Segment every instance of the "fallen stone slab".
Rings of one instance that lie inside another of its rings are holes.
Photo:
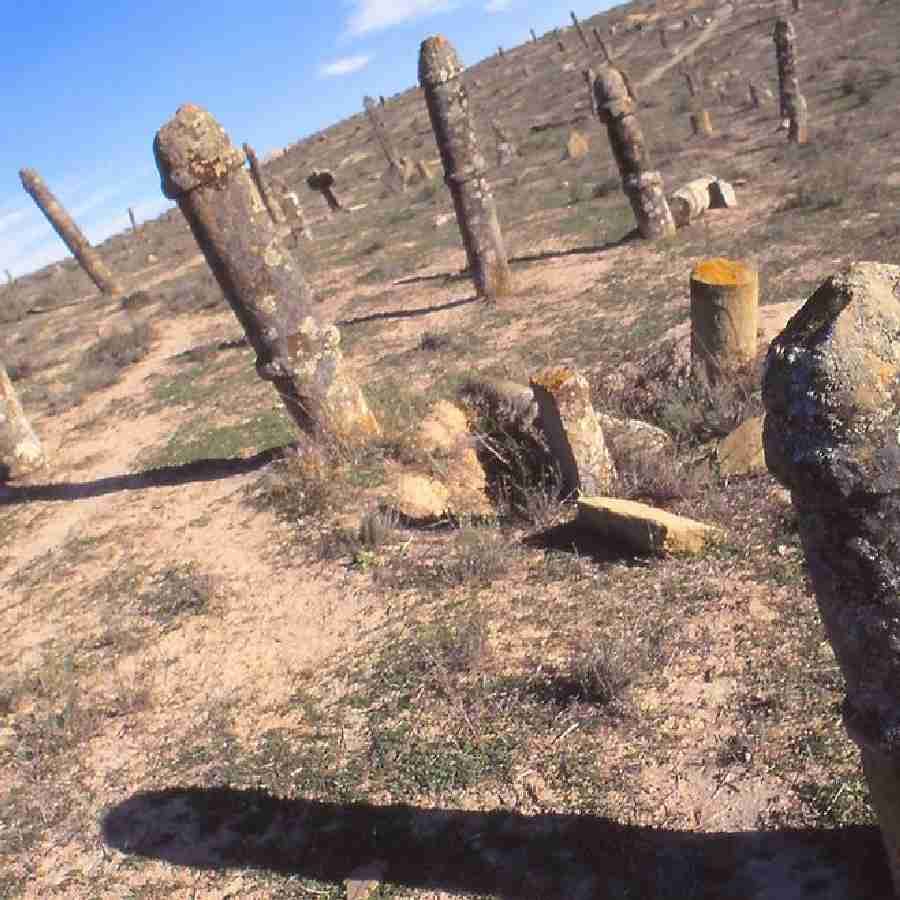
[[[598,533],[602,537],[626,544],[641,555],[699,555],[709,546],[721,540],[723,536],[721,529],[635,501],[604,497],[583,497],[578,500],[577,524],[581,527]]]

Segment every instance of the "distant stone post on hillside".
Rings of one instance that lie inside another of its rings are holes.
[[[333,326],[321,327],[312,315],[312,294],[295,258],[286,250],[246,168],[244,156],[209,112],[187,103],[158,131],[153,146],[165,196],[177,201],[211,269],[257,355],[256,367],[260,378],[272,382],[286,408],[306,439],[306,448],[311,451],[362,443],[380,432],[362,394],[343,364],[339,331]]]
[[[538,40],[535,32],[533,28],[532,28],[530,29],[529,29],[532,42],[536,44]]]
[[[756,355],[758,319],[758,274],[755,268],[741,261],[721,258],[704,259],[693,268],[690,280],[691,357],[693,374],[714,384],[750,363]]]
[[[249,163],[251,176],[262,200],[273,222],[277,225],[285,224],[286,219],[278,199],[263,175],[259,161],[254,149],[250,144],[245,142],[243,145],[243,149]]]
[[[593,89],[598,117],[606,126],[612,150],[622,178],[623,189],[630,202],[636,218],[639,232],[644,239],[655,239],[674,235],[676,227],[665,196],[662,178],[659,172],[653,169],[642,131],[636,116],[636,104],[623,73],[611,65],[605,65],[598,72],[593,85]]]
[[[806,100],[800,91],[796,57],[796,31],[790,19],[780,16],[776,21],[774,33],[779,80],[780,111],[783,122],[787,122],[788,138],[791,143],[805,144],[808,139],[808,112]]]
[[[862,261],[822,283],[769,348],[763,385],[765,457],[769,469],[790,491],[808,568],[822,620],[844,678],[843,721],[849,735],[859,747],[871,801],[879,821],[896,896],[900,896],[900,451],[897,437],[900,432],[900,346],[895,337],[900,331],[900,270],[897,266]]]
[[[0,482],[15,479],[34,472],[46,464],[45,454],[41,444],[25,415],[3,362],[0,359]]]
[[[712,136],[713,132],[710,115],[704,103],[702,86],[691,70],[685,69],[683,73],[690,97],[690,102],[692,110],[690,114],[690,121],[693,135],[707,137]]]
[[[566,48],[564,42],[563,42],[558,28],[553,28],[553,36],[558,48],[560,52],[565,52]]]
[[[33,199],[87,274],[102,293],[109,296],[115,296],[122,293],[122,287],[110,271],[74,221],[48,188],[38,173],[33,169],[26,168],[19,171],[20,179],[25,190]]]
[[[332,172],[326,171],[314,170],[306,179],[307,184],[310,189],[321,194],[325,200],[329,208],[330,212],[344,211],[344,206],[338,198],[334,191],[334,186],[335,180]]]
[[[420,47],[419,75],[445,174],[445,179],[451,193],[469,267],[478,295],[490,300],[508,295],[512,288],[512,279],[492,193],[485,176],[486,164],[478,145],[473,110],[461,75],[464,69],[453,46],[442,35],[427,38]]]
[[[611,62],[611,57],[608,48],[601,35],[598,29],[594,26],[593,32],[596,42],[603,55],[603,60],[606,62]]]
[[[574,11],[570,11],[570,17],[582,43],[589,53],[591,49],[590,44],[582,26]]]
[[[748,82],[748,98],[751,108],[758,109],[761,107],[761,101],[757,87],[752,82]]]
[[[660,44],[663,50],[669,50],[669,44],[667,31],[665,23],[660,23],[659,30]]]
[[[367,95],[363,101],[364,109],[370,122],[374,134],[388,164],[388,183],[395,191],[406,191],[407,181],[403,173],[400,160],[375,100]]]
[[[133,233],[137,235],[139,231],[139,227],[137,223],[134,211],[132,207],[128,207],[128,214]]]

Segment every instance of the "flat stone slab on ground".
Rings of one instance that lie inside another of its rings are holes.
[[[601,536],[613,539],[629,546],[639,553],[646,555],[695,555],[703,552],[709,544],[719,541],[723,535],[719,529],[639,502],[609,497],[591,497],[578,499],[577,525],[596,532]]]

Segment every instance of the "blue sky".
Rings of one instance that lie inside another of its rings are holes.
[[[527,40],[529,26],[539,33],[570,23],[569,9],[584,18],[612,5],[604,0],[337,0],[271,0],[258,4],[228,0],[140,0],[6,0],[4,52],[0,57],[0,80],[5,138],[0,144],[0,272],[7,269],[17,276],[67,256],[66,249],[20,186],[18,170],[34,167],[94,243],[128,226],[127,207],[133,207],[139,220],[153,218],[169,206],[160,193],[151,148],[154,133],[185,102],[199,103],[217,116],[235,143],[250,142],[261,156],[360,110],[363,95],[393,94],[415,84],[419,43],[429,34],[442,33],[453,42],[468,65],[496,51],[496,46],[512,47]]]

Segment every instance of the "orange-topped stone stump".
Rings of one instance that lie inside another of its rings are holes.
[[[692,270],[690,282],[691,352],[693,373],[715,382],[723,374],[740,368],[750,362],[756,354],[758,318],[758,272],[754,267],[742,261],[723,258],[710,258],[699,262]]]

